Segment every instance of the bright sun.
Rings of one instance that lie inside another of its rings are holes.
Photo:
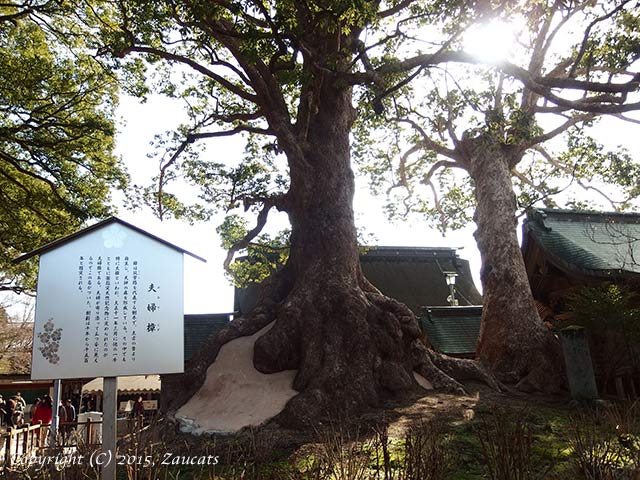
[[[492,62],[503,60],[507,60],[513,52],[516,40],[516,33],[513,25],[509,23],[501,21],[495,21],[475,27],[469,30],[464,37],[463,43],[465,51],[482,60]]]

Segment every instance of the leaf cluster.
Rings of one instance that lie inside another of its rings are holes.
[[[86,49],[71,32],[68,45],[60,42],[58,34],[68,26],[62,9],[54,9],[55,2],[45,2],[40,10],[35,6],[12,20],[0,21],[0,164],[0,223],[3,234],[0,240],[0,285],[34,288],[33,264],[12,266],[10,260],[20,254],[74,231],[85,220],[108,215],[111,210],[108,206],[110,187],[124,187],[127,177],[120,162],[113,154],[113,113],[116,103],[117,85],[112,76],[93,60]],[[10,5],[0,7],[0,18],[17,12],[19,7]]]
[[[627,287],[618,284],[608,283],[594,287],[583,287],[568,295],[566,299],[566,308],[572,315],[574,323],[583,326],[590,332],[602,337],[609,333],[616,333],[623,334],[631,343],[640,341],[640,299],[637,294]]]
[[[235,287],[243,288],[252,283],[260,283],[281,268],[287,261],[289,254],[289,230],[284,230],[273,236],[265,233],[258,236],[244,251],[245,257],[230,264],[227,275]],[[223,222],[217,229],[222,241],[222,247],[228,250],[245,238],[248,232],[248,221],[235,213],[227,216]]]

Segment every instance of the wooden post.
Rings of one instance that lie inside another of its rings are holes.
[[[10,467],[11,463],[11,457],[12,437],[12,433],[13,429],[10,427],[7,432],[6,442],[5,453],[5,465]]]
[[[621,400],[625,400],[626,398],[625,390],[624,388],[624,384],[621,376],[616,376],[614,380],[616,389],[617,397]]]
[[[117,377],[105,377],[103,384],[103,405],[102,444],[103,458],[111,460],[103,465],[102,474],[102,480],[116,480],[116,452],[117,430]]]

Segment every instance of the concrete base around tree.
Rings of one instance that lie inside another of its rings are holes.
[[[235,432],[247,426],[258,426],[281,412],[288,401],[298,393],[291,387],[297,371],[289,370],[272,374],[262,374],[253,367],[253,354],[255,341],[273,327],[273,322],[251,336],[237,338],[222,346],[216,360],[208,369],[206,380],[200,389],[176,414],[176,418],[181,424],[183,431],[198,434],[216,432]]]

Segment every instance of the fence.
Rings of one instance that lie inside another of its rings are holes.
[[[37,424],[39,425],[10,428],[0,434],[0,464],[9,466],[18,459],[25,459],[46,454],[46,449],[53,448],[50,437],[50,425]],[[101,435],[102,421],[89,421],[83,422],[66,423],[62,424],[56,438],[55,449],[76,449],[82,445],[86,446],[101,445],[102,440]]]

